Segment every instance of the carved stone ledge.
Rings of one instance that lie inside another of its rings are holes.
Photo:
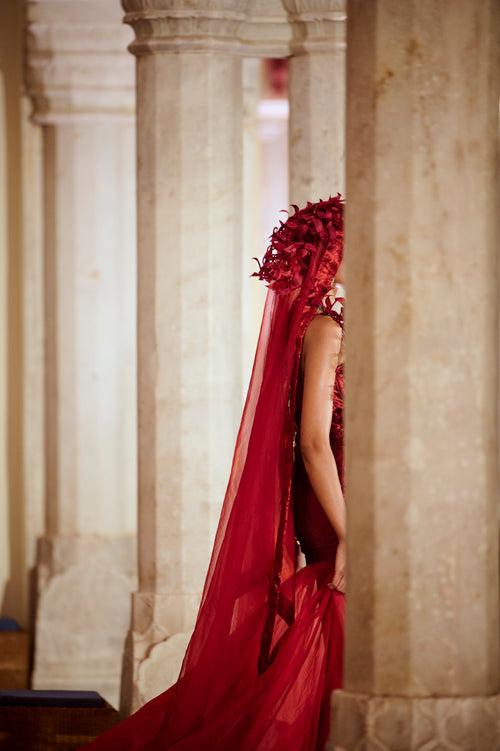
[[[246,21],[242,28],[242,40],[245,46],[246,55],[269,57],[287,57],[290,53],[290,44],[292,40],[292,28],[289,22],[281,0],[254,0],[248,5]]]
[[[301,54],[311,51],[328,51],[345,46],[345,0],[306,2],[287,0],[211,0],[197,0],[187,3],[183,0],[121,0],[125,11],[124,22],[132,26],[137,37],[128,48],[136,55],[150,54],[156,52],[186,50],[197,52],[213,51],[232,52],[238,54],[285,57],[291,54]]]
[[[127,50],[131,32],[122,25],[120,11],[114,0],[32,0],[27,6],[26,50],[26,87],[34,105],[33,120],[42,123],[79,119],[94,119],[99,116],[130,117],[134,113],[135,92],[134,63]]]
[[[120,706],[123,713],[128,714],[136,710],[155,695],[166,689],[177,677],[191,631],[195,621],[200,599],[200,594],[156,594],[152,592],[134,592],[132,596],[132,605],[131,628],[128,634],[125,650]],[[158,670],[158,659],[163,660],[164,665],[163,678]]]
[[[282,0],[284,6],[290,14],[305,18],[310,17],[324,17],[334,13],[346,13],[346,0]]]
[[[327,52],[337,49],[346,49],[346,0],[283,0],[283,4],[288,13],[288,18],[293,30],[293,38],[289,49],[293,55]]]
[[[165,51],[175,51],[180,48],[193,51],[213,51],[242,52],[241,30],[246,18],[247,0],[238,0],[234,2],[227,0],[219,0],[210,3],[200,0],[195,0],[186,7],[186,3],[179,0],[156,0],[152,3],[144,0],[122,0],[122,6],[125,11],[124,22],[132,26],[137,36],[128,49],[136,55]]]
[[[420,749],[439,749],[443,751],[455,751],[460,748],[481,751],[497,751],[500,747],[500,695],[465,697],[372,697],[340,691],[335,691],[332,705],[332,737],[329,742],[328,751],[393,751],[416,751]]]
[[[83,688],[97,689],[115,706],[119,700],[120,666],[124,640],[130,618],[130,592],[136,585],[136,541],[133,536],[122,535],[115,537],[44,537],[39,542],[37,577],[37,598],[36,643],[33,680],[34,688],[73,688],[76,684]]]

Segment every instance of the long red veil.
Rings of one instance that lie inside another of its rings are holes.
[[[221,751],[251,751],[284,748],[305,751],[321,747],[324,740],[315,728],[310,728],[309,703],[318,700],[319,687],[329,680],[332,688],[340,685],[340,675],[332,660],[331,649],[341,649],[343,596],[323,586],[332,566],[314,564],[297,571],[293,511],[292,477],[294,464],[295,404],[298,370],[304,333],[335,275],[343,254],[343,200],[340,195],[299,208],[275,229],[257,275],[269,285],[251,379],[234,452],[233,462],[197,619],[177,683],[85,748],[124,751],[217,749]],[[326,733],[328,708],[323,706],[322,736]],[[325,676],[329,668],[337,674]],[[325,640],[325,627],[331,636]]]

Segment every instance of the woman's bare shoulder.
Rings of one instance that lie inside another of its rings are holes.
[[[317,314],[312,319],[308,325],[304,337],[304,352],[311,351],[326,351],[329,353],[339,351],[342,337],[342,326],[330,316],[322,314]]]
[[[328,315],[317,313],[312,319],[308,325],[304,337],[309,339],[334,340],[342,336],[342,327],[335,319]]]

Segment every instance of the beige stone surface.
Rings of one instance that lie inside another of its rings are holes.
[[[122,28],[120,11],[111,0],[102,3],[62,0],[55,2],[30,2],[27,29],[28,50],[27,85],[33,104],[33,118],[44,123],[44,286],[46,385],[45,413],[47,445],[46,471],[47,493],[47,534],[127,534],[134,530],[136,425],[135,410],[135,287],[134,70],[125,46],[130,33]],[[116,79],[120,79],[120,110],[110,93],[117,90]],[[79,106],[82,88],[87,102],[84,113]],[[71,70],[73,58],[78,61],[78,72]]]
[[[22,94],[24,69],[23,34],[24,6],[16,1],[0,4],[0,262],[0,297],[2,304],[0,315],[0,457],[0,612],[13,617],[25,628],[29,627],[31,615],[31,574],[35,559],[36,539],[43,527],[44,474],[43,469],[43,307],[41,278],[42,264],[41,244],[43,231],[41,221],[41,132],[27,119],[32,103]]]
[[[105,119],[111,115],[129,117],[133,109],[133,62],[126,52],[127,44],[132,40],[130,30],[121,24],[120,4],[112,0],[33,0],[27,4],[27,29],[26,40],[28,85],[37,123],[51,123],[77,119],[95,122],[101,113]]]
[[[241,16],[225,5],[203,12],[203,3],[193,3],[189,14],[179,19],[160,3],[156,8],[125,0],[126,21],[133,24],[137,37],[131,48],[137,56],[138,114],[138,220],[139,496],[139,591],[134,597],[132,629],[128,640],[123,697],[126,709],[136,708],[145,691],[137,672],[151,647],[176,633],[189,631],[194,621],[197,600],[203,584],[227,479],[241,406],[241,312],[240,308],[242,179],[242,59],[233,51]],[[163,609],[158,617],[152,615],[144,620],[145,608]]]
[[[177,680],[184,656],[192,632],[179,632],[154,646],[150,651],[146,659],[141,662],[138,672],[137,681],[141,704],[145,703],[167,689]]]
[[[22,256],[23,286],[22,314],[23,318],[23,371],[22,385],[23,441],[22,467],[23,475],[23,501],[22,506],[24,543],[23,552],[26,569],[25,577],[30,582],[25,593],[25,620],[23,625],[28,626],[33,605],[30,584],[37,557],[37,540],[43,534],[45,519],[45,414],[44,396],[45,380],[44,342],[45,338],[43,274],[43,137],[41,129],[29,120],[31,103],[28,97],[23,97],[22,104],[23,169],[22,174],[23,212],[23,252]],[[15,541],[11,539],[11,545],[15,545]]]
[[[139,434],[141,549],[140,567],[141,587],[160,592],[197,592],[201,587],[225,485],[240,406],[240,231],[241,193],[240,60],[230,55],[205,56],[191,54],[155,55],[139,57],[139,335]],[[152,205],[162,207],[151,222]],[[182,96],[177,92],[184,79],[187,87]],[[169,130],[163,127],[168,112]]]
[[[118,706],[121,668],[125,637],[130,620],[130,593],[136,585],[136,542],[133,536],[107,539],[91,538],[66,538],[58,536],[51,540],[42,540],[40,544],[38,574],[38,601],[33,686],[39,689],[46,688],[98,690],[113,706]]]
[[[47,521],[49,534],[113,534],[133,531],[135,523],[135,424],[134,248],[133,189],[133,126],[102,121],[98,123],[67,123],[45,127],[45,182],[47,191],[45,265],[47,387],[46,400],[47,459]]]
[[[45,389],[44,400],[45,440],[45,528],[39,554],[35,681],[38,687],[83,687],[100,689],[117,704],[121,656],[129,618],[131,589],[135,586],[136,466],[135,235],[135,172],[134,65],[126,47],[132,33],[121,22],[121,9],[114,0],[38,0],[28,4],[26,38],[27,56],[26,85],[33,104],[32,119],[43,126],[44,243],[43,278],[36,280],[43,285]]]
[[[324,199],[339,192],[344,193],[345,131],[345,33],[346,21],[345,0],[282,0],[287,10],[293,34],[291,45],[289,89],[290,113],[289,140],[290,201],[302,206],[308,201]]]
[[[347,105],[346,322],[346,497],[348,509],[348,579],[345,676],[345,692],[368,696],[359,702],[337,695],[334,702],[340,712],[337,738],[342,748],[455,749],[497,749],[499,673],[498,572],[498,233],[498,131],[500,8],[497,2],[407,2],[353,0],[348,6]],[[368,736],[358,740],[356,712]]]
[[[185,631],[187,623],[191,628],[194,623],[200,600],[200,594],[182,593],[159,594],[139,591],[133,594],[132,599],[131,628],[128,633],[124,653],[120,705],[124,713],[139,708],[143,703],[167,688],[176,678],[180,665],[182,646],[189,632]],[[165,674],[162,679],[162,661]],[[189,540],[185,539],[185,545],[189,545]]]
[[[259,280],[250,278],[258,267],[255,258],[260,257],[269,243],[269,239],[281,211],[288,206],[288,99],[266,96],[265,62],[257,57],[243,57],[243,103],[244,113],[243,136],[243,198],[242,231],[243,236],[241,280],[242,342],[243,372],[242,385],[242,406],[246,396],[253,365],[267,289]]]
[[[286,12],[282,0],[248,0],[246,7],[246,16],[240,31],[240,36],[243,43],[243,51],[245,56],[256,56],[274,58],[284,57],[289,54],[292,37],[292,29],[288,21]]]
[[[335,693],[335,708],[332,714],[333,737],[327,751],[400,751],[404,749],[423,749],[430,751],[497,751],[500,747],[500,695],[484,697],[423,698],[405,698],[359,695],[340,691]]]
[[[498,98],[498,3],[465,2],[460,5],[417,2],[408,13],[383,0],[372,4],[351,3],[348,69],[348,184],[346,274],[349,296],[350,365],[346,390],[346,441],[349,505],[351,590],[347,616],[347,687],[352,691],[415,695],[491,693],[498,689],[497,419],[498,304],[496,219],[498,207],[496,173]]]
[[[243,161],[242,180],[243,199],[242,228],[241,303],[242,318],[241,325],[242,365],[241,394],[243,403],[245,398],[251,373],[262,314],[262,308],[267,290],[264,285],[260,284],[257,279],[251,280],[250,276],[257,267],[254,257],[258,256],[267,243],[260,221],[263,198],[260,187],[263,183],[263,177],[267,164],[264,159],[264,150],[260,136],[259,102],[261,101],[264,77],[262,60],[253,57],[243,59],[242,80],[243,112],[242,157]]]
[[[281,0],[154,0],[146,4],[137,0],[123,0],[123,7],[126,12],[125,21],[136,28],[138,35],[131,48],[135,54],[181,50],[185,51],[216,52],[223,50],[246,56],[283,57],[289,54],[292,32]]]

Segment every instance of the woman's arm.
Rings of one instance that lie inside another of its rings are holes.
[[[313,489],[339,539],[341,549],[337,558],[335,575],[332,584],[340,589],[343,585],[345,561],[346,508],[336,462],[330,444],[330,430],[332,418],[332,398],[335,379],[335,373],[340,351],[342,332],[340,325],[329,316],[316,316],[309,325],[304,338],[303,353],[304,383],[300,433],[300,447],[305,467]]]

